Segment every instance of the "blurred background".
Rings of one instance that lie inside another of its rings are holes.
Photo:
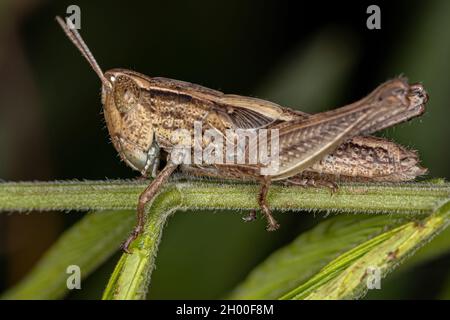
[[[403,74],[413,82],[422,82],[430,95],[427,112],[422,118],[384,131],[379,134],[419,151],[424,165],[431,170],[429,177],[450,177],[448,140],[449,136],[450,66],[450,1],[415,1],[301,2],[228,0],[224,1],[142,1],[130,2],[90,1],[0,0],[0,179],[8,181],[78,179],[133,178],[138,175],[121,162],[109,141],[101,112],[100,81],[55,22],[54,15],[65,15],[67,6],[75,4],[81,8],[81,33],[104,70],[119,67],[133,69],[150,76],[162,76],[196,83],[226,92],[258,97],[310,113],[331,109],[359,99],[385,80]],[[267,233],[261,220],[252,224],[243,224],[239,215],[227,213],[183,212],[171,218],[164,233],[149,298],[213,299],[223,297],[269,254],[324,219],[322,215],[302,214],[277,214],[283,228],[275,233]],[[0,292],[18,282],[62,232],[83,216],[83,212],[43,212],[39,213],[0,215]],[[367,298],[434,298],[439,296],[442,284],[449,277],[450,253],[425,264],[395,274],[383,282],[383,290],[369,294]],[[120,254],[116,255],[83,282],[83,290],[70,294],[67,298],[98,298]],[[367,6],[377,3],[381,9],[381,30],[369,30],[366,26]]]

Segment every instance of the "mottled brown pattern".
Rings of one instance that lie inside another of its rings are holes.
[[[328,155],[303,172],[308,173],[315,173],[325,176],[333,176],[332,181],[389,181],[393,182],[408,181],[413,179],[417,176],[425,174],[427,170],[421,167],[419,158],[416,152],[384,139],[369,136],[367,137],[356,137],[341,145],[334,153]]]

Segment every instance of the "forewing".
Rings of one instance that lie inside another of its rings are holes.
[[[279,132],[279,170],[273,177],[274,180],[283,179],[299,172],[321,158],[326,154],[333,151],[339,145],[347,139],[355,135],[356,127],[366,118],[367,114],[349,113],[340,117],[332,119],[322,119],[313,115],[309,119],[302,121],[293,121],[290,126],[282,128]]]

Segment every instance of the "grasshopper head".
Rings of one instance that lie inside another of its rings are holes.
[[[99,77],[102,83],[102,101],[105,119],[110,136],[114,146],[122,159],[132,168],[139,171],[145,176],[150,169],[154,171],[159,155],[159,149],[153,138],[154,134],[152,126],[150,110],[146,104],[141,101],[141,92],[143,77],[139,80],[138,74],[124,69],[114,69],[104,73],[96,61],[94,57],[73,24],[68,20],[65,22],[62,18],[58,17],[56,19],[68,37],[79,50]]]
[[[142,98],[142,85],[132,71],[121,69],[113,69],[105,72],[105,77],[111,84],[111,88],[104,85],[102,87],[102,101],[105,119],[110,136],[113,143],[120,156],[129,166],[145,175],[152,169],[158,156],[159,152],[158,146],[154,140],[154,133],[152,123],[152,114],[146,103]]]

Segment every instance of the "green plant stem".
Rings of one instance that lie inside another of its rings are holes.
[[[270,190],[268,198],[271,207],[275,210],[323,210],[332,212],[337,211],[364,213],[430,213],[450,195],[450,183],[439,181],[434,183],[429,182],[419,183],[389,184],[342,184],[336,194],[331,195],[327,189],[321,189],[294,187],[288,187],[273,185]],[[140,192],[148,185],[148,181],[109,180],[105,181],[0,183],[0,211],[61,210],[124,210],[135,209]],[[177,206],[181,209],[239,209],[246,210],[258,207],[256,199],[258,185],[238,183],[234,184],[205,181],[179,181],[166,184],[166,188],[176,188],[182,195],[181,201]]]
[[[137,239],[131,246],[132,254],[124,253],[118,263],[103,294],[103,299],[108,300],[114,299],[127,300],[132,300],[145,299],[154,267],[157,252],[165,223],[169,215],[177,209],[177,205],[181,199],[180,194],[176,188],[171,187],[164,190],[151,205],[147,213],[148,215],[144,234]]]

